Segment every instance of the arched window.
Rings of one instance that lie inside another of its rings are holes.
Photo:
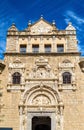
[[[12,76],[12,83],[15,84],[20,84],[21,80],[21,74],[17,72],[15,72]]]
[[[63,84],[70,84],[71,82],[71,73],[67,72],[65,72],[62,74],[63,80]]]

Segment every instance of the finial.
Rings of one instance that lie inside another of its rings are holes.
[[[31,20],[29,20],[28,24],[30,27],[31,23]]]
[[[15,23],[12,23],[12,26],[15,26]]]
[[[43,19],[43,15],[41,15],[41,19]]]
[[[55,25],[55,20],[54,21],[53,19],[52,24]]]
[[[72,25],[71,21],[70,23],[69,21],[68,25]]]

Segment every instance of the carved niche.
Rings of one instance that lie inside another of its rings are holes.
[[[20,61],[19,59],[14,59],[16,60],[12,63],[9,63],[9,72],[8,81],[8,85],[7,90],[9,90],[14,89],[12,90],[18,89],[22,89],[20,86],[21,85],[22,86],[23,85],[24,87],[24,81],[25,83],[24,76],[25,68],[25,64]],[[19,72],[21,75],[21,84],[19,86],[18,88],[17,85],[12,84],[12,77],[13,73],[16,73],[14,72]]]
[[[74,63],[70,63],[72,62],[67,59],[66,59],[61,63],[59,63],[59,90],[66,89],[76,90],[76,86],[75,88],[76,84],[75,71],[75,67]],[[63,79],[62,75],[64,72],[68,72],[71,73],[72,77],[71,75],[71,84],[63,84]]]

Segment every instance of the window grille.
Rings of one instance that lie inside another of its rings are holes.
[[[63,84],[70,84],[71,82],[71,74],[68,72],[64,72],[62,76],[63,76]]]
[[[21,80],[21,76],[20,73],[16,72],[12,75],[12,83],[15,84],[20,84]]]

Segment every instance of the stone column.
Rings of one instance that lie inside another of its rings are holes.
[[[20,108],[20,130],[24,130],[22,129],[23,125],[23,109],[21,105]]]
[[[40,52],[44,52],[44,47],[43,40],[43,36],[40,37],[40,38],[39,51]]]
[[[63,130],[63,112],[64,106],[62,101],[61,100],[59,104],[60,112],[60,130]]]
[[[32,52],[32,46],[31,41],[31,37],[29,35],[28,39],[27,50],[28,54],[30,52]]]
[[[20,52],[20,48],[19,41],[18,35],[15,40],[16,40],[16,52]]]
[[[51,52],[56,52],[56,45],[55,40],[55,36],[53,36],[52,39],[52,48]]]

